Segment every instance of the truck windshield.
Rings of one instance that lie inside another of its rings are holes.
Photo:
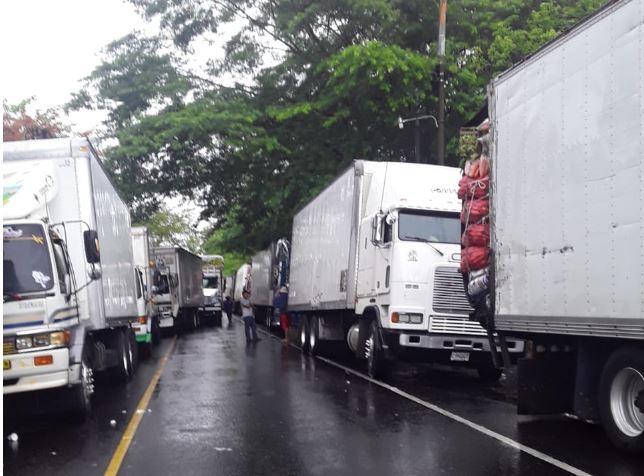
[[[398,236],[400,240],[411,241],[424,241],[434,243],[446,243],[455,244],[460,243],[460,235],[461,229],[459,215],[455,213],[423,212],[419,211],[402,211],[399,213],[398,226]]]
[[[217,289],[218,287],[218,277],[214,276],[216,277],[204,277],[203,280],[203,288],[213,289]]]
[[[155,271],[153,278],[153,284],[157,289],[156,294],[165,294],[169,293],[169,284],[167,275],[163,274],[162,275],[159,271]]]
[[[52,288],[54,284],[50,254],[43,227],[35,224],[14,224],[3,226],[3,294],[8,295],[46,291]]]

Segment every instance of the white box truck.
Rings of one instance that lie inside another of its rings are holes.
[[[153,347],[160,344],[160,332],[158,310],[151,295],[152,285],[151,249],[150,236],[146,226],[132,227],[132,243],[136,282],[137,312],[138,320],[132,326],[135,332],[135,337],[142,355],[149,356]]]
[[[492,81],[489,91],[489,108],[492,130],[492,158],[491,237],[493,252],[493,322],[498,332],[529,339],[527,358],[518,362],[518,411],[524,414],[567,413],[589,421],[600,421],[614,445],[629,451],[644,451],[644,1],[615,1]]]
[[[201,319],[210,319],[214,325],[221,325],[222,321],[222,302],[226,284],[223,278],[224,257],[220,255],[202,255],[203,291],[203,297],[204,301],[199,310]]]
[[[172,329],[175,333],[196,329],[199,325],[199,310],[204,301],[202,279],[202,261],[200,256],[179,246],[153,247],[155,269],[153,273],[153,291],[160,316],[160,328],[165,329]]]
[[[382,374],[389,358],[404,354],[412,358],[476,367],[484,379],[495,379],[501,375],[493,365],[485,330],[477,323],[469,320],[470,307],[466,298],[459,269],[460,255],[460,203],[457,198],[455,185],[461,176],[457,168],[421,164],[355,161],[352,166],[295,215],[293,223],[288,309],[300,323],[301,347],[315,352],[324,340],[345,340],[358,358],[366,358],[369,375],[376,376]],[[515,356],[523,350],[521,341],[511,340],[512,352]]]
[[[251,272],[252,293],[250,299],[255,308],[255,318],[269,329],[275,326],[279,326],[279,315],[274,314],[273,299],[276,293],[282,288],[288,288],[288,275],[290,255],[290,244],[287,239],[283,238],[276,242],[272,242],[268,248],[257,253],[252,257]]]
[[[103,169],[97,153],[87,139],[67,138],[3,143],[3,393],[9,394],[59,388],[69,391],[68,401],[76,416],[83,418],[90,412],[94,372],[110,369],[123,381],[132,375],[136,361],[136,347],[131,325],[137,317],[135,273],[133,260],[129,210],[117,193]]]

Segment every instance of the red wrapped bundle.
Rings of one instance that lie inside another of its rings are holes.
[[[479,246],[488,247],[490,238],[489,233],[489,224],[485,223],[486,224],[472,224],[468,226],[463,234],[462,239],[462,243],[463,247],[475,246]]]
[[[471,200],[465,201],[461,214],[461,221],[466,224],[472,224],[480,222],[484,218],[488,216],[489,212],[489,203],[487,199],[477,199],[475,200]]]
[[[474,198],[481,198],[488,195],[489,189],[489,178],[488,176],[478,179],[474,179],[466,175],[464,175],[459,182],[458,197],[463,200],[464,199],[468,200]]]
[[[489,248],[482,246],[470,246],[461,250],[461,256],[460,269],[463,273],[482,269],[488,266],[489,262]]]

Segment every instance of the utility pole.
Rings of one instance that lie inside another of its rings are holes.
[[[420,155],[420,120],[416,118],[415,123],[415,161],[418,163],[423,163],[422,159]]]
[[[438,165],[444,165],[445,161],[445,130],[444,126],[445,118],[444,119],[445,111],[444,70],[445,43],[446,31],[446,22],[447,0],[440,0],[439,5],[439,28],[438,49],[437,49],[439,65],[439,78],[438,119],[437,144],[437,161]]]

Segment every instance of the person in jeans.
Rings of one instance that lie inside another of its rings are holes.
[[[252,305],[250,301],[250,292],[246,290],[242,294],[242,298],[240,302],[241,309],[242,313],[242,318],[244,322],[246,339],[247,343],[260,340],[257,335],[257,331]]]

